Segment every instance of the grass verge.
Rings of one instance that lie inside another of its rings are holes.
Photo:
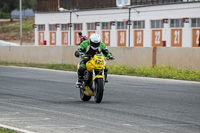
[[[13,130],[2,128],[0,126],[0,133],[20,133]]]
[[[9,66],[14,66],[29,67],[34,67],[38,68],[53,69],[57,70],[72,71],[76,71],[77,69],[76,65],[66,64],[41,64],[27,63],[29,64],[23,63],[18,63],[2,62],[0,60],[0,65]]]
[[[178,69],[168,66],[157,66],[153,68],[151,67],[138,67],[134,68],[123,65],[117,66],[119,65],[110,65],[109,68],[109,73],[112,74],[124,75],[139,76],[148,77],[161,78],[172,79],[183,80],[196,81],[200,81],[200,70],[182,69]]]
[[[158,78],[175,79],[180,80],[199,81],[200,83],[200,70],[183,69],[179,69],[173,68],[169,66],[158,66],[153,68],[151,67],[137,67],[135,68],[129,67],[125,65],[109,65],[108,68],[109,71],[108,72],[109,74],[126,75],[134,76],[151,77]],[[33,67],[42,68],[59,70],[70,71],[75,71],[77,70],[76,65],[64,64],[35,64],[29,63],[31,64],[20,63],[16,63],[0,62],[0,65],[11,66]]]
[[[2,24],[2,26],[0,26],[0,33],[3,33],[12,32],[10,31],[15,32],[19,32],[20,30],[19,26],[20,28],[20,22],[18,21],[14,21],[12,22],[7,22]],[[32,28],[32,24],[34,24],[34,19],[23,19],[23,24],[22,26],[23,32],[33,31],[34,29]]]

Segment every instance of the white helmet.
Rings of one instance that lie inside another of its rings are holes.
[[[100,45],[101,39],[100,35],[99,35],[95,33],[93,33],[90,37],[90,42],[91,48],[95,50],[98,49],[99,45]]]

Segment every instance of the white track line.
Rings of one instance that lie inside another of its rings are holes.
[[[13,130],[18,131],[24,133],[37,133],[35,132],[34,132],[26,130],[19,128],[14,127],[6,125],[0,124],[0,128],[1,127]]]
[[[57,128],[62,129],[73,129],[84,128],[87,126],[81,125],[77,125],[67,126],[63,126],[49,125],[34,125],[32,126],[26,126],[26,128],[32,128],[36,129],[34,128],[39,129],[50,129],[48,128],[53,129],[59,129]]]

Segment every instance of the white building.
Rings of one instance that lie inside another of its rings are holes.
[[[130,33],[128,24],[129,16],[129,8],[125,8],[121,9],[117,8],[90,10],[75,11],[71,13],[71,20],[69,11],[61,12],[57,12],[35,13],[35,45],[74,45],[80,42],[77,33],[81,31],[85,36],[89,37],[91,33],[96,32],[102,36],[102,40],[107,46],[111,46],[118,47],[116,46],[145,47],[154,47],[158,46],[175,47],[194,47],[198,46],[199,42],[200,28],[200,2],[196,2],[192,3],[186,3],[172,4],[148,6],[140,6],[131,8],[130,17]],[[70,28],[70,21],[72,25]]]

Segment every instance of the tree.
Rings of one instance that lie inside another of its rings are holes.
[[[17,5],[19,5],[19,1],[17,0],[1,0],[1,3],[2,7],[1,7],[3,12],[10,13],[10,21],[12,21],[11,13],[15,8],[16,10]]]
[[[37,6],[37,0],[22,0],[22,5],[23,9],[31,9],[35,11]]]
[[[11,12],[16,9],[19,9],[19,0],[0,0],[0,10],[1,8],[3,12],[11,14],[10,15],[10,21],[12,21]],[[28,9],[33,9],[35,12],[37,4],[37,0],[22,0],[22,8],[25,9],[30,8]]]

